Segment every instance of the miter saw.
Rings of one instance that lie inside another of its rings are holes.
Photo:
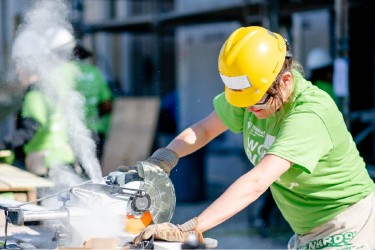
[[[58,220],[63,223],[57,228],[52,240],[57,242],[57,246],[76,246],[86,240],[74,225],[74,222],[83,216],[87,216],[88,211],[98,204],[99,205],[108,201],[115,201],[120,203],[128,218],[142,219],[149,216],[151,220],[142,220],[144,227],[153,222],[155,223],[169,222],[173,215],[176,204],[176,200],[174,187],[171,181],[165,172],[155,165],[146,161],[142,161],[137,163],[134,167],[130,167],[127,172],[119,171],[112,172],[101,180],[97,182],[90,181],[70,188],[64,192],[59,192],[57,196],[59,201],[63,202],[61,208],[36,211],[31,211],[24,208],[24,204],[13,206],[0,204],[0,209],[5,210],[6,222],[15,225],[23,225],[29,222],[37,222],[54,220]],[[108,214],[114,212],[108,210]],[[69,205],[72,201],[74,206]],[[92,224],[96,222],[91,220]]]

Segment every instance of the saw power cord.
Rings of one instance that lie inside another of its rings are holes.
[[[95,183],[91,180],[89,180],[78,184],[65,189],[59,191],[50,195],[34,200],[33,201],[25,202],[16,206],[13,207],[15,208],[19,208],[25,205],[26,205],[42,201],[56,196],[62,193],[69,191],[74,188],[87,184],[91,183]],[[100,179],[103,180],[104,178]]]
[[[5,246],[7,246],[8,230],[8,218],[7,220],[8,216],[8,211],[4,211],[5,213],[5,219],[6,217],[5,226],[5,233],[4,231],[5,236],[4,245],[3,244],[4,249],[8,248]]]

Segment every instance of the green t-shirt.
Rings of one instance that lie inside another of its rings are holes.
[[[347,129],[342,116],[333,100],[324,92],[304,79],[298,72],[294,71],[294,86],[291,101],[284,105],[283,109],[266,119],[258,119],[244,108],[236,108],[227,102],[223,93],[214,98],[214,107],[219,117],[230,130],[237,133],[242,131],[245,151],[250,161],[255,165],[267,154],[272,154],[293,162],[293,166],[271,185],[271,191],[278,207],[294,231],[299,234],[303,234],[331,219],[348,207],[375,191],[375,186],[366,169],[363,161],[350,134]]]
[[[66,127],[62,116],[62,112],[56,103],[58,102],[49,103],[44,95],[39,90],[32,90],[27,92],[24,98],[22,109],[22,118],[32,118],[38,121],[41,125],[40,129],[35,134],[33,138],[28,143],[24,145],[24,150],[26,154],[42,151],[46,153],[45,164],[49,168],[55,165],[66,164],[70,164],[74,163],[75,158],[71,148],[69,145]]]
[[[76,80],[76,89],[85,99],[85,122],[88,128],[93,131],[100,133],[107,134],[110,123],[110,115],[108,114],[100,117],[98,108],[100,104],[106,101],[110,101],[112,98],[112,93],[107,84],[100,70],[96,66],[86,63],[77,61],[73,63],[78,67],[78,70]]]

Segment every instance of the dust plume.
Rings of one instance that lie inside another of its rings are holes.
[[[38,77],[38,87],[56,109],[61,109],[67,130],[70,144],[78,161],[86,172],[90,179],[97,181],[101,179],[102,175],[99,162],[96,156],[96,146],[89,130],[84,123],[84,100],[81,94],[75,91],[75,68],[67,62],[71,61],[72,51],[75,44],[72,27],[69,21],[69,10],[65,1],[61,0],[53,0],[45,1],[36,1],[32,7],[25,15],[24,20],[17,31],[12,53],[13,60],[17,60],[20,65],[29,72],[34,72]]]

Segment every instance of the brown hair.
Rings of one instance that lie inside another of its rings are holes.
[[[279,83],[280,80],[282,75],[286,72],[291,72],[292,70],[293,69],[299,72],[303,75],[303,69],[301,65],[290,57],[286,57],[284,64],[278,75],[273,83],[268,90],[267,93],[270,94],[273,99],[272,104],[275,108],[277,107],[281,107],[278,109],[281,109],[288,100],[284,97],[283,92],[282,86]]]

